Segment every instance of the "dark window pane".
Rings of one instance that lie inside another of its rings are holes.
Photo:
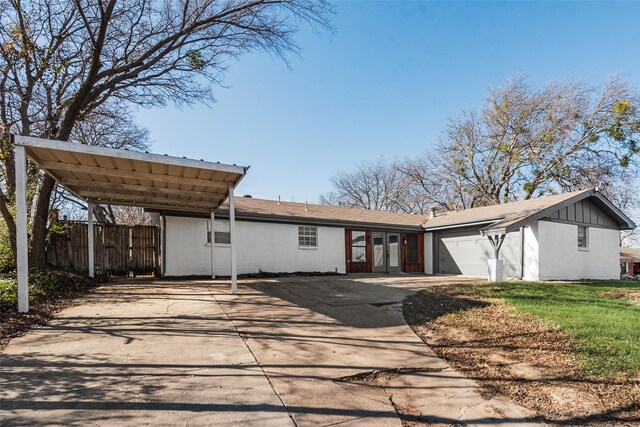
[[[218,244],[230,244],[230,232],[220,232],[216,231],[215,234],[215,243]]]
[[[408,234],[407,237],[407,263],[418,263],[419,261],[418,235],[414,234]]]

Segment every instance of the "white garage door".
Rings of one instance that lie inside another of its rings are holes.
[[[436,260],[438,274],[460,274],[474,276],[487,276],[487,260],[493,257],[493,249],[487,237],[482,236],[478,228],[437,233],[435,261]],[[519,276],[520,262],[520,233],[509,233],[505,239],[500,252],[500,258],[505,260],[505,274],[514,277]]]

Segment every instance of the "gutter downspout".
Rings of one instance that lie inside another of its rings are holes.
[[[523,280],[524,276],[525,253],[524,238],[525,234],[524,233],[524,227],[523,225],[520,229],[520,241],[521,251],[520,280]]]

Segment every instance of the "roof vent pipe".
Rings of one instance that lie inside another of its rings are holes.
[[[305,201],[305,211],[308,211],[308,202]]]
[[[430,213],[429,218],[432,219],[436,217],[436,207],[430,207],[429,212],[430,210]]]
[[[280,205],[281,203],[281,197],[279,194],[278,199],[278,200],[277,204]]]

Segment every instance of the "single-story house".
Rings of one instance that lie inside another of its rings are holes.
[[[430,216],[258,199],[248,197],[236,198],[235,205],[238,274],[265,272],[335,272],[340,273],[373,272],[443,274],[458,274],[487,277],[491,259],[499,259],[491,277],[500,279],[503,270],[505,276],[533,280],[618,279],[620,272],[619,231],[635,228],[635,224],[620,210],[595,189],[591,189],[498,205],[441,213],[432,210]],[[213,226],[209,215],[176,211],[150,210],[162,228],[162,274],[166,276],[209,275],[229,275],[229,213],[227,205],[216,210]]]
[[[151,211],[162,228],[160,247],[161,273],[165,276],[194,275],[230,275],[232,293],[237,293],[237,274],[261,272],[367,272],[448,273],[483,276],[488,274],[490,280],[501,280],[504,274],[531,280],[564,279],[618,279],[620,262],[619,231],[635,229],[635,223],[596,190],[588,190],[499,205],[424,216],[244,198],[235,199],[234,191],[249,169],[245,166],[114,149],[17,135],[10,135],[14,148],[16,203],[16,251],[19,312],[27,312],[29,307],[28,279],[29,275],[27,211],[27,161],[33,162],[70,193],[87,201],[87,263],[89,276],[95,276],[95,231],[93,215],[93,203],[141,207]]]
[[[634,275],[632,276],[640,275],[640,248],[620,248],[620,273],[623,274]]]

